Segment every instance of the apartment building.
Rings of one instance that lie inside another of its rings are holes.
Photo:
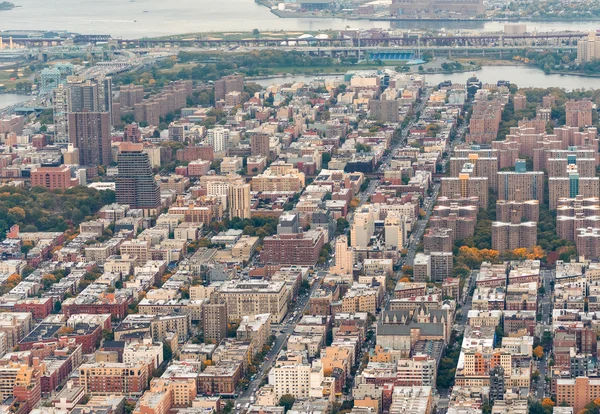
[[[548,179],[549,191],[549,206],[552,211],[557,208],[559,198],[574,198],[579,195],[585,198],[596,197],[597,199],[600,195],[600,178],[596,177],[582,177],[580,176],[576,165],[570,164],[567,169],[567,177],[551,177]]]
[[[139,361],[134,363],[95,363],[82,365],[79,369],[79,385],[83,387],[87,393],[94,395],[102,395],[123,394],[131,396],[142,395],[148,384],[148,365],[144,362]]]
[[[566,113],[566,118],[565,125],[571,127],[576,127],[578,128],[590,126],[593,124],[592,118],[593,104],[590,100],[586,99],[580,101],[570,100],[565,103]]]
[[[473,166],[466,163],[458,177],[445,177],[441,179],[441,196],[450,198],[473,197],[478,197],[478,207],[483,208],[487,208],[488,204],[489,185],[487,177],[476,177],[472,176]]]
[[[516,172],[504,171],[498,172],[498,199],[511,201],[534,200],[538,200],[541,204],[543,201],[543,191],[544,185],[543,183],[544,173],[540,171],[532,172],[525,171],[524,161],[518,160],[516,164]]]
[[[502,253],[508,250],[513,250],[517,248],[529,248],[537,244],[537,223],[533,222],[521,222],[519,218],[515,214],[511,222],[492,222],[492,249],[497,250]]]
[[[289,295],[285,282],[281,281],[274,282],[254,281],[230,281],[223,284],[219,291],[219,296],[224,300],[227,305],[227,313],[229,321],[239,321],[245,316],[249,316],[270,313],[271,317],[271,323],[279,323],[283,320],[288,309]]]

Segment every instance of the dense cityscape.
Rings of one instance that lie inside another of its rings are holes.
[[[138,20],[89,20],[89,30],[75,32],[68,22],[49,31],[34,22],[28,29],[11,29],[12,17],[39,0],[0,2],[5,29],[0,32],[0,414],[600,414],[600,81],[600,33],[587,27],[535,26],[532,21],[570,22],[600,19],[600,6],[596,1],[378,0],[258,0],[254,6],[276,19],[291,22],[286,30],[275,29],[258,19],[240,23],[240,30],[208,30],[199,20],[197,32],[131,36],[118,27]],[[352,22],[404,21],[415,25],[294,31],[300,19]],[[141,7],[139,20],[158,12],[152,2],[129,0],[117,12]],[[497,30],[473,29],[471,22],[501,22]],[[164,27],[179,24],[166,18]]]

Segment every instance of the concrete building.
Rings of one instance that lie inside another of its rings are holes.
[[[502,253],[508,250],[513,250],[517,248],[530,248],[536,245],[537,241],[537,223],[533,222],[521,222],[521,218],[514,214],[513,219],[509,222],[492,222],[492,249],[497,250]]]
[[[85,166],[98,165],[107,165],[111,163],[110,130],[110,114],[107,112],[76,112],[68,114],[69,130],[69,142],[73,144],[79,151],[79,156],[80,164]]]
[[[244,75],[228,75],[230,76],[225,76],[215,82],[214,88],[215,94],[215,103],[221,100],[225,100],[226,94],[233,92],[244,92]]]
[[[592,118],[593,104],[590,100],[585,99],[580,101],[570,100],[565,103],[566,113],[566,118],[565,125],[567,126],[580,128],[590,126],[593,124]]]
[[[552,211],[557,208],[559,198],[574,198],[579,195],[584,198],[600,197],[600,178],[596,177],[580,177],[578,170],[576,165],[570,164],[567,169],[568,177],[550,177],[548,181],[549,189],[549,206]]]
[[[219,296],[227,305],[227,316],[230,321],[239,321],[244,316],[256,315],[266,313],[270,313],[271,317],[271,323],[277,324],[281,322],[287,313],[289,300],[289,294],[285,282],[241,281],[230,281],[223,284],[219,291]]]
[[[317,230],[308,230],[310,231],[293,234],[284,234],[265,237],[263,241],[264,245],[260,257],[261,261],[266,264],[304,265],[308,266],[312,266],[316,265],[325,240],[325,235],[323,231]]]
[[[406,225],[406,216],[392,211],[386,215],[384,224],[385,242],[386,248],[389,248],[398,250],[402,248],[405,243],[407,230]]]
[[[270,137],[266,134],[258,133],[252,135],[250,139],[251,156],[255,157],[259,156],[269,158],[270,156]]]
[[[423,235],[424,253],[428,254],[432,252],[452,252],[455,239],[452,230],[448,228],[431,228]]]
[[[544,173],[540,171],[532,172],[525,171],[525,160],[517,160],[514,172],[506,171],[498,172],[498,199],[511,201],[534,200],[538,200],[541,204],[543,201],[543,181]]]
[[[374,119],[385,122],[395,123],[399,121],[399,101],[394,99],[395,100],[384,100],[370,99],[368,104],[369,106],[369,116]]]
[[[217,127],[212,129],[208,130],[207,137],[207,143],[213,147],[215,152],[219,152],[226,151],[230,146],[230,130],[222,127]]]
[[[71,177],[71,169],[65,165],[58,167],[37,167],[31,171],[31,186],[33,187],[37,186],[46,188],[50,190],[61,189],[67,189],[79,185],[79,180]]]
[[[342,276],[347,276],[352,277],[353,270],[354,264],[354,250],[348,246],[347,236],[341,235],[336,239],[335,248],[335,265],[330,269],[330,273]]]
[[[431,260],[430,256],[422,253],[417,253],[414,258],[413,265],[413,280],[416,282],[429,282],[431,279]]]
[[[481,208],[488,208],[488,197],[489,191],[488,178],[482,177],[472,177],[474,168],[471,164],[466,164],[458,177],[445,177],[441,179],[441,196],[450,198],[473,197],[479,197],[478,206]]]
[[[230,218],[237,217],[241,219],[247,219],[251,218],[251,205],[250,185],[242,182],[234,182],[229,187],[228,196],[229,210]]]
[[[452,252],[429,252],[430,259],[431,275],[431,281],[435,283],[439,283],[444,281],[448,278],[452,276],[453,272],[453,256]]]
[[[52,101],[53,105],[53,116],[55,132],[55,142],[60,143],[65,143],[69,142],[68,123],[68,115],[72,110],[70,88],[65,84],[59,84],[53,91],[53,97]]]
[[[431,414],[433,407],[433,394],[431,386],[413,386],[411,387],[394,387],[392,395],[392,402],[388,412],[391,414],[418,413]]]
[[[475,150],[471,152],[467,151],[463,151],[460,157],[456,156],[450,158],[450,176],[455,178],[459,176],[465,164],[471,164],[473,167],[473,177],[487,177],[489,186],[494,189],[497,188],[498,158],[493,156],[489,157],[485,156],[486,154],[479,150]],[[468,156],[462,156],[466,154]]]
[[[350,233],[352,247],[365,249],[370,244],[370,240],[374,233],[374,223],[378,216],[378,212],[374,207],[369,205],[370,206],[363,206],[354,213],[354,219]]]
[[[79,385],[83,387],[87,393],[94,395],[111,395],[115,393],[123,394],[133,396],[141,396],[148,384],[148,365],[144,362],[139,362],[132,363],[101,363],[85,364],[79,367]]]
[[[586,405],[593,401],[600,396],[600,380],[596,378],[579,377],[577,378],[562,379],[560,378],[556,380],[556,397],[559,405],[564,401],[568,406],[573,407],[575,413],[577,413],[584,409]]]
[[[228,320],[227,305],[226,303],[220,303],[215,300],[214,303],[204,303],[202,307],[202,319],[204,335],[204,339],[214,341],[214,343],[219,344],[221,340],[227,337],[227,324]]]
[[[118,172],[116,182],[116,199],[117,203],[130,206],[131,208],[144,210],[149,215],[154,215],[157,213],[161,203],[159,186],[154,178],[151,164],[147,153],[143,152],[143,144],[122,143],[120,147],[120,152],[118,156]]]
[[[311,386],[320,384],[323,378],[323,367],[316,364],[314,368],[309,364],[305,353],[289,351],[282,354],[276,359],[275,364],[269,372],[269,385],[273,385],[276,400],[278,401],[283,395],[288,394],[292,395],[297,399],[308,398]]]

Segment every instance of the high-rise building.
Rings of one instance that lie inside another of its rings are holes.
[[[323,373],[323,366],[321,365],[319,370],[314,370],[308,362],[306,353],[302,353],[298,351],[288,351],[279,355],[269,373],[269,384],[273,384],[276,401],[278,401],[283,395],[288,394],[292,395],[297,399],[308,398],[311,387],[311,380],[315,373],[320,373],[320,378],[322,381]]]
[[[246,184],[243,182],[238,182],[236,183],[232,183],[229,188],[229,211],[230,219],[234,217],[238,217],[241,219],[249,219],[251,216],[251,205],[250,184]]]
[[[341,235],[336,239],[335,248],[335,265],[330,269],[331,273],[343,276],[347,275],[351,276],[353,272],[354,260],[354,252],[352,248],[348,246],[348,241],[346,235]]]
[[[455,240],[454,235],[452,229],[448,228],[430,228],[423,236],[424,251],[426,255],[431,252],[452,252],[453,246]]]
[[[504,370],[501,365],[497,365],[490,370],[490,402],[504,399],[505,386],[504,379]]]
[[[577,43],[577,54],[576,63],[579,64],[591,61],[592,60],[600,58],[600,39],[597,38],[596,32],[590,32],[587,37],[583,39],[579,39]]]
[[[503,103],[498,99],[490,101],[486,100],[477,101],[473,106],[473,110],[469,126],[469,132],[466,137],[466,142],[489,143],[496,139],[498,132],[501,119],[502,109]]]
[[[202,309],[203,314],[202,317],[205,341],[208,340],[213,341],[218,345],[227,335],[227,307],[226,303],[220,303],[216,301],[212,301],[211,297],[211,303],[204,303]]]
[[[575,413],[579,413],[580,411],[584,411],[585,406],[594,400],[597,395],[600,395],[600,379],[596,378],[580,377],[576,378],[558,378],[556,381],[556,399],[559,405],[566,403],[568,407],[573,407]]]
[[[431,281],[435,283],[439,283],[444,281],[448,278],[452,276],[453,272],[453,254],[450,252],[431,252],[429,253],[431,265]]]
[[[543,183],[544,173],[540,171],[526,171],[521,168],[521,160],[517,160],[515,167],[516,171],[502,171],[497,173],[498,177],[498,199],[511,201],[534,200],[538,200],[541,204],[543,201]],[[524,168],[524,161],[522,161],[523,166]]]
[[[473,177],[487,177],[489,186],[494,189],[497,187],[498,159],[495,157],[488,157],[478,152],[482,151],[475,151],[466,155],[468,156],[454,157],[450,157],[450,176],[454,177],[458,177],[465,164],[473,164]]]
[[[110,114],[111,125],[115,125],[116,121],[114,118],[113,107],[113,96],[112,81],[112,77],[103,77],[99,83],[99,96],[100,104],[102,111],[107,112]]]
[[[270,137],[266,134],[258,133],[260,134],[255,134],[251,136],[251,156],[260,156],[269,157],[270,153]]]
[[[129,124],[124,127],[124,141],[130,142],[134,142],[134,143],[143,141],[142,140],[141,136],[141,132],[139,128],[137,123],[131,123],[133,124]]]
[[[119,94],[119,101],[122,107],[127,108],[133,108],[135,104],[143,102],[144,96],[144,90],[143,86],[139,85],[125,85],[120,87]]]
[[[369,111],[370,117],[380,121],[387,122],[399,122],[399,104],[398,100],[383,100],[369,99]]]
[[[69,140],[75,147],[79,149],[79,156],[80,164],[85,166],[98,165],[107,165],[111,163],[110,132],[110,115],[106,112],[73,112],[68,115],[69,129]]]
[[[472,164],[465,164],[461,172],[458,177],[446,177],[441,179],[441,196],[452,198],[469,197],[478,197],[478,207],[483,208],[488,208],[488,196],[489,192],[488,185],[488,177],[477,177],[473,176],[474,169]]]
[[[559,238],[575,241],[580,229],[600,229],[600,199],[596,198],[583,198],[581,195],[574,198],[567,198],[559,199],[557,209],[557,214],[556,233]]]
[[[365,248],[370,244],[370,240],[374,233],[374,223],[378,215],[378,210],[368,205],[357,210],[354,215],[354,220],[351,229],[351,243],[352,247]]]
[[[592,119],[593,103],[589,100],[585,99],[580,101],[570,100],[565,103],[566,112],[566,116],[565,125],[572,127],[580,127],[591,126],[593,123]]]
[[[85,80],[81,78],[73,77],[69,77],[67,85],[71,93],[71,112],[78,112],[88,111],[92,112],[112,112],[112,77],[107,77],[96,80]]]
[[[513,250],[519,248],[530,248],[536,245],[537,241],[537,222],[521,222],[521,216],[515,211],[513,211],[513,216],[510,222],[492,222],[492,249],[497,250],[502,253],[508,250]]]
[[[225,128],[217,127],[212,129],[208,130],[207,137],[207,141],[209,145],[213,146],[215,152],[219,152],[227,150],[229,148],[230,136],[230,130]]]
[[[514,109],[515,111],[520,110],[526,109],[527,105],[527,99],[526,95],[520,94],[515,94],[513,98]]]
[[[417,253],[414,258],[413,265],[413,277],[415,282],[429,282],[431,277],[431,260],[430,256],[422,253]]]
[[[64,84],[60,84],[53,90],[53,116],[55,131],[55,143],[65,143],[69,141],[68,124],[68,113],[71,112],[71,91],[69,87]]]
[[[222,100],[224,100],[227,94],[233,92],[244,92],[244,75],[228,75],[230,76],[225,76],[218,80],[214,82],[215,92],[215,102]]]
[[[161,204],[160,193],[159,186],[154,178],[152,169],[149,158],[147,153],[143,152],[143,144],[122,143],[120,147],[120,152],[118,156],[118,173],[116,181],[116,199],[118,204],[128,205],[132,208],[148,210],[149,215],[154,214]]]
[[[403,248],[406,237],[406,216],[396,212],[389,212],[385,219],[384,226],[385,242],[386,248],[399,249]]]
[[[578,170],[577,165],[571,164],[567,166],[567,177],[550,177],[548,181],[549,187],[549,207],[551,210],[556,209],[559,199],[564,198],[575,198],[578,194],[585,198],[596,197],[600,197],[600,179],[597,177],[580,177]]]

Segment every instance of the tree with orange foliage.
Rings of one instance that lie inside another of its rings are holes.
[[[410,280],[408,277],[404,277],[400,279],[400,282],[406,283],[411,281]]]
[[[482,262],[486,261],[491,262],[496,262],[499,258],[499,253],[497,250],[487,249],[480,249],[473,247],[461,246],[458,255],[457,260],[457,264],[464,264],[471,269],[476,268],[480,266]]]
[[[541,260],[545,258],[546,257],[546,253],[542,248],[541,246],[534,246],[534,247],[528,250],[527,259],[534,260]]]
[[[544,409],[548,410],[552,409],[555,405],[554,401],[551,400],[553,399],[548,398],[544,398],[541,403],[544,408]]]
[[[533,355],[538,359],[542,358],[543,354],[544,354],[544,350],[542,346],[540,345],[537,346],[537,347],[533,349]]]
[[[58,337],[59,336],[62,335],[66,335],[70,334],[74,332],[74,329],[70,327],[66,326],[62,326],[57,332]]]
[[[13,288],[18,284],[20,283],[22,279],[20,275],[16,273],[14,273],[8,277],[5,284],[9,287],[9,290]]]
[[[360,204],[360,200],[356,197],[352,199],[349,205],[351,207],[349,208],[357,208]]]

